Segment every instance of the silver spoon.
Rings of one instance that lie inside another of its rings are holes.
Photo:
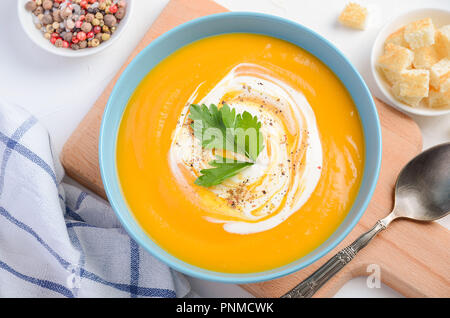
[[[426,150],[414,158],[402,169],[397,180],[395,188],[395,202],[393,211],[386,217],[378,221],[372,229],[362,235],[351,244],[340,251],[305,280],[281,297],[283,298],[307,298],[312,296],[330,279],[355,257],[358,252],[363,248],[381,231],[385,229],[394,220],[398,218],[407,218],[420,221],[432,221],[443,217],[450,213],[450,143],[445,143]]]

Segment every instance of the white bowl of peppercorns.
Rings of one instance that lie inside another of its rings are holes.
[[[129,0],[18,0],[18,7],[19,19],[25,32],[34,43],[47,51],[61,56],[72,57],[78,57],[96,54],[112,44],[124,31],[130,19],[133,1]]]

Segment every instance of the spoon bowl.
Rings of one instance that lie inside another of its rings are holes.
[[[402,170],[397,180],[395,194],[395,207],[392,213],[394,214],[396,218],[403,217],[421,221],[432,221],[443,217],[450,213],[450,143],[446,143],[431,148],[421,153],[408,163]]]

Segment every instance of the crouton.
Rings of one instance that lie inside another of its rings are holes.
[[[428,107],[433,108],[446,108],[450,107],[450,78],[447,78],[440,86],[440,87],[439,91],[432,89],[431,88],[429,92],[429,96],[427,99],[427,103]]]
[[[385,48],[388,43],[396,44],[396,45],[408,48],[410,47],[404,38],[404,33],[405,27],[403,27],[388,36],[385,41]]]
[[[450,59],[446,58],[444,58],[432,66],[430,70],[430,84],[434,89],[439,90],[440,86],[440,84],[448,78],[450,77]]]
[[[429,69],[440,60],[440,55],[437,51],[435,45],[431,45],[433,46],[427,46],[419,48],[414,50],[414,57],[413,64],[414,68],[419,69]]]
[[[395,97],[400,101],[410,106],[415,107],[419,106],[420,103],[423,98],[421,97],[413,97],[401,96],[400,93],[400,82],[397,82],[393,85],[392,90],[392,91]]]
[[[400,80],[395,84],[398,84],[398,95],[405,97],[427,97],[429,90],[429,82],[430,76],[428,70],[410,69],[412,70],[403,70],[400,74]]]
[[[426,46],[430,46],[434,44],[435,40],[435,28],[430,17],[425,19],[422,19],[408,24],[405,28],[404,33],[404,38],[409,45],[410,48],[415,49]]]
[[[447,25],[440,28],[436,31],[436,35],[435,39],[436,43],[436,49],[442,58],[446,57],[450,59],[450,25]]]
[[[390,71],[398,71],[398,72],[411,66],[414,58],[414,55],[412,51],[406,48],[399,46],[395,44],[390,43],[386,45],[385,52],[381,57],[380,55],[378,62],[378,66],[383,69],[386,69]]]
[[[380,67],[379,70],[382,75],[383,75],[385,80],[391,85],[400,80],[400,72],[402,71],[396,71],[398,70],[393,71],[386,69],[384,69]]]
[[[343,25],[353,28],[362,30],[365,29],[368,13],[367,9],[356,3],[348,3],[344,9],[341,13],[338,19]]]

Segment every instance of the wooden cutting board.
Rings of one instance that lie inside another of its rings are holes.
[[[319,291],[316,296],[327,297],[332,296],[342,285],[353,277],[372,274],[366,271],[368,265],[375,264],[380,266],[382,281],[405,296],[416,297],[450,297],[450,236],[448,230],[436,223],[425,224],[406,220],[393,222],[390,227],[382,233],[348,265]],[[375,98],[382,126],[383,148],[383,157],[380,177],[374,195],[368,208],[360,222],[340,245],[328,255],[305,269],[286,277],[262,283],[241,286],[257,297],[279,297],[309,275],[339,250],[350,243],[358,236],[372,227],[377,220],[388,214],[393,206],[393,190],[396,178],[402,167],[421,150],[422,144],[420,131],[417,125],[407,116],[397,111]],[[106,198],[101,179],[98,161],[98,139],[102,114],[108,98],[116,81],[129,62],[146,46],[157,37],[175,26],[201,16],[228,11],[211,0],[172,0],[151,27],[142,40],[96,102],[65,145],[61,155],[61,159],[68,175],[96,193]]]

